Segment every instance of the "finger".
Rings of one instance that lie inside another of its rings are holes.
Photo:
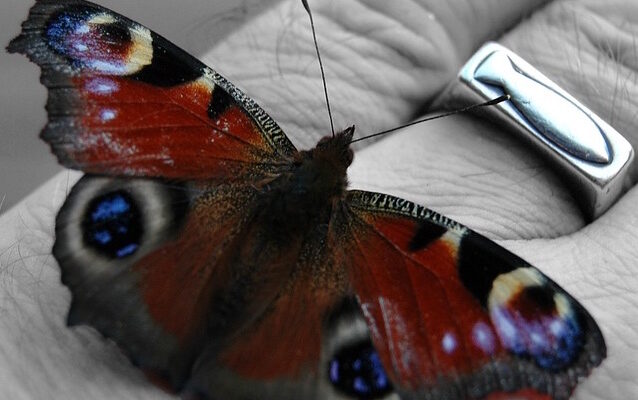
[[[483,2],[479,8],[470,2],[459,0],[443,2],[421,0],[379,1],[316,1],[309,2],[315,16],[320,49],[325,63],[326,77],[336,125],[341,128],[355,124],[361,134],[375,132],[404,122],[441,90],[455,74],[461,63],[480,42],[509,27],[544,1],[518,1],[498,0]],[[299,0],[284,1],[235,32],[206,55],[205,60],[241,87],[267,109],[301,147],[310,147],[321,137],[330,133],[320,74],[307,15]]]
[[[463,62],[479,47],[487,41],[499,36],[505,31],[517,24],[523,17],[542,7],[549,0],[540,0],[528,1],[520,0],[510,1],[496,0],[482,1],[479,7],[475,3],[464,1],[443,2],[435,0],[422,0],[420,5],[432,14],[424,29],[428,30],[427,36],[437,40],[434,44],[438,46],[438,52],[451,60],[450,73],[455,74]],[[422,21],[417,25],[423,25]]]
[[[635,397],[638,379],[638,349],[634,343],[638,333],[638,276],[635,271],[638,258],[638,232],[636,228],[638,224],[638,188],[634,188],[621,199],[615,206],[593,223],[573,235],[551,240],[517,241],[503,243],[508,248],[539,267],[573,295],[591,312],[603,332],[608,348],[608,356],[601,367],[579,389],[577,399],[622,400]]]
[[[502,40],[504,44],[526,59],[610,124],[629,140],[634,148],[638,148],[638,135],[636,113],[638,86],[638,53],[635,48],[638,35],[638,19],[631,17],[638,15],[638,2],[626,0],[613,0],[602,3],[590,0],[554,2],[548,6],[546,12],[539,12]],[[638,178],[636,164],[632,172],[634,181]]]
[[[349,173],[351,187],[395,194],[424,205],[469,226],[490,237],[501,239],[555,237],[577,230],[582,224],[582,217],[567,188],[538,157],[520,145],[516,139],[500,131],[493,124],[475,117],[458,116],[430,122],[425,126],[415,126],[378,142],[358,152]]]

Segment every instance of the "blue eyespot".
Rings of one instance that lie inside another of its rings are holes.
[[[86,21],[90,16],[90,14],[77,12],[78,13],[63,13],[59,14],[52,19],[48,26],[45,34],[50,47],[60,54],[65,55],[68,53],[69,46],[68,40],[69,36],[76,32],[81,31],[82,27],[86,27]]]
[[[370,342],[366,341],[342,349],[333,357],[328,366],[328,375],[331,382],[337,389],[346,394],[359,399],[375,399],[380,398],[392,391],[392,385],[381,363],[380,357]]]
[[[579,356],[583,342],[583,333],[577,314],[566,297],[548,287],[532,286],[522,290],[512,297],[508,303],[496,305],[490,312],[492,320],[504,347],[516,355],[530,358],[534,360],[538,366],[545,370],[556,371],[566,368]],[[559,301],[562,305],[558,307],[555,301]]]
[[[120,190],[105,194],[96,198],[89,203],[82,222],[82,230],[85,244],[102,254],[110,258],[123,258],[132,254],[139,248],[143,232],[141,215],[132,197],[124,191]]]

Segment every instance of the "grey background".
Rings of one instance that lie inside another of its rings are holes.
[[[9,54],[4,49],[10,40],[19,33],[20,23],[24,20],[33,1],[17,0],[2,0],[0,7],[0,120],[0,213],[5,211],[49,178],[62,169],[57,163],[48,146],[37,138],[46,121],[44,106],[46,99],[46,90],[39,84],[39,69],[22,56]],[[195,55],[200,55],[233,30],[276,0],[93,0],[147,26]]]

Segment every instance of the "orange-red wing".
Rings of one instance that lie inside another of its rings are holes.
[[[232,178],[249,174],[253,168],[275,169],[291,156],[295,149],[275,122],[255,103],[217,73],[152,31],[120,15],[96,5],[72,0],[39,0],[30,12],[29,19],[23,24],[23,33],[10,44],[9,51],[25,53],[42,68],[41,80],[49,90],[47,106],[49,121],[42,134],[64,166],[92,173],[115,175],[193,179]]]
[[[594,321],[582,306],[555,283],[523,260],[467,228],[443,216],[405,200],[377,193],[350,191],[347,200],[349,228],[345,234],[345,253],[351,255],[350,280],[370,329],[372,340],[389,375],[406,399],[436,398],[457,399],[499,398],[499,393],[517,392],[521,398],[544,398],[567,399],[580,377],[585,375],[605,357],[606,351],[602,336]]]

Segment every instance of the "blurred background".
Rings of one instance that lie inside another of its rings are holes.
[[[0,214],[5,211],[57,172],[62,170],[46,144],[37,137],[46,121],[44,106],[46,99],[46,90],[39,84],[39,69],[23,56],[8,54],[4,48],[12,38],[19,33],[21,24],[34,0],[2,0],[0,7],[0,132]],[[231,32],[278,0],[93,0],[98,3],[141,23],[197,56],[209,49]]]

